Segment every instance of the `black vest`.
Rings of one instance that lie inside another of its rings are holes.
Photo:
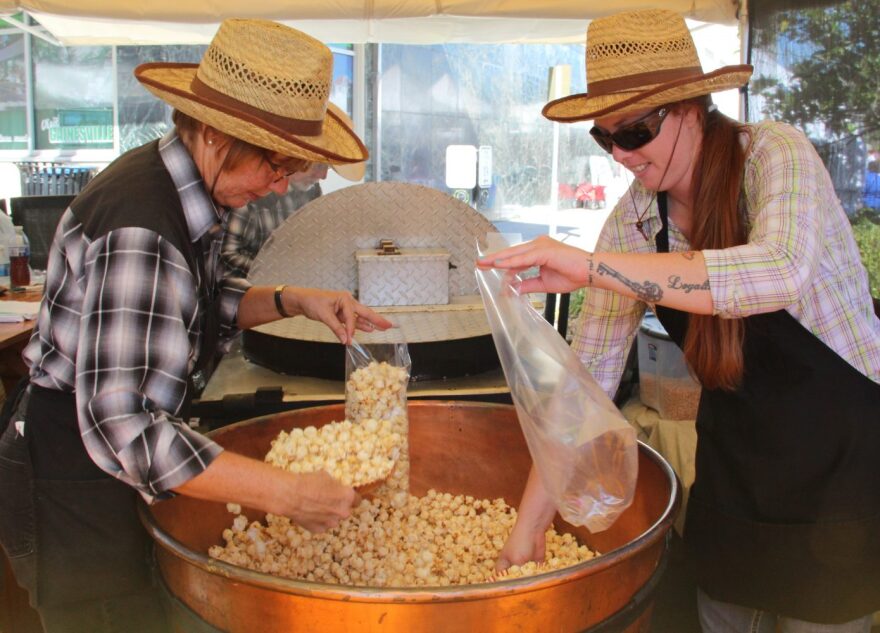
[[[197,274],[197,250],[191,241],[183,209],[174,184],[158,152],[158,141],[154,141],[124,154],[99,173],[74,200],[71,205],[72,212],[82,224],[86,235],[93,240],[113,230],[125,227],[138,227],[148,229],[168,240],[182,253],[196,279],[202,276]],[[143,213],[146,208],[151,213]]]
[[[153,141],[124,154],[99,173],[73,201],[71,207],[74,216],[82,223],[84,232],[92,241],[114,230],[127,227],[145,228],[165,238],[183,255],[194,279],[198,281],[199,306],[202,335],[193,373],[188,377],[188,388],[181,411],[175,412],[186,420],[195,390],[192,378],[213,362],[219,336],[219,320],[216,307],[217,289],[208,287],[203,248],[200,242],[192,242],[181,202],[174,183],[158,151],[158,141]]]

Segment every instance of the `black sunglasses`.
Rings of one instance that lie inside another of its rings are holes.
[[[609,153],[613,152],[613,145],[628,151],[635,150],[640,148],[656,138],[660,131],[662,123],[670,111],[668,107],[661,107],[647,114],[643,117],[618,129],[612,133],[597,126],[591,127],[590,134],[603,150]]]

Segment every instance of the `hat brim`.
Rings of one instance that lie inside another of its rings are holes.
[[[589,120],[613,114],[622,114],[647,108],[664,105],[733,88],[739,88],[747,84],[752,73],[752,65],[737,65],[724,67],[702,75],[646,87],[642,90],[596,95],[585,93],[573,95],[554,100],[546,104],[542,110],[542,115],[553,121],[564,122],[573,122]]]
[[[198,68],[197,64],[154,63],[140,65],[135,71],[135,76],[151,93],[182,112],[229,135],[255,145],[287,156],[334,165],[364,162],[370,154],[357,135],[343,120],[344,113],[332,103],[328,103],[327,113],[323,122],[321,134],[314,136],[294,135],[252,115],[231,109],[228,105],[212,101],[209,97],[193,94],[191,84]]]
[[[358,182],[364,179],[366,168],[366,161],[362,161],[355,163],[348,163],[331,165],[335,172],[344,179],[354,182]],[[354,129],[354,123],[345,111],[337,108],[334,112],[337,112],[341,121],[350,129]]]
[[[349,181],[356,182],[363,180],[366,170],[366,161],[362,161],[357,163],[344,163],[330,165],[339,176]]]

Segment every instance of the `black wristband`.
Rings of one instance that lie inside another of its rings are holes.
[[[286,286],[285,284],[281,284],[276,287],[274,293],[274,297],[276,308],[278,312],[282,317],[286,318],[290,318],[294,316],[286,312],[283,306],[282,299],[282,295],[283,291]]]

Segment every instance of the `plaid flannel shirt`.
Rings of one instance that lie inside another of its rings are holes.
[[[880,322],[874,314],[867,277],[852,231],[824,165],[806,136],[791,126],[770,121],[750,126],[751,139],[745,164],[743,205],[749,219],[748,244],[729,248],[704,251],[715,315],[725,318],[736,318],[783,309],[860,372],[876,382],[880,382]],[[571,345],[604,390],[613,396],[647,304],[613,292],[588,288]],[[658,207],[650,193],[636,181],[611,213],[597,241],[596,251],[635,253],[656,253],[654,237],[662,228]],[[685,236],[670,221],[668,246],[672,252],[692,250]],[[643,225],[651,239],[646,241],[634,224],[649,205]]]
[[[305,191],[301,191],[292,186],[282,197],[272,193],[241,208],[232,209],[229,214],[226,231],[221,250],[221,257],[225,270],[225,274],[246,278],[257,254],[273,232],[292,215],[307,203],[321,196],[322,192],[319,182]]]

